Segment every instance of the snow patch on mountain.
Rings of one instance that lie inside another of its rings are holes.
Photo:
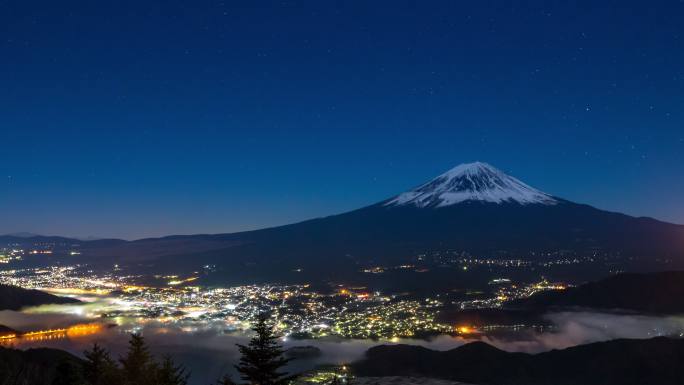
[[[410,191],[405,192],[386,202],[384,206],[394,206],[413,205],[419,207],[444,207],[468,201],[477,201],[495,203],[539,204],[552,205],[559,203],[557,199],[524,183],[517,179],[508,175],[486,163],[476,162],[474,163],[462,164],[454,168],[426,183]]]

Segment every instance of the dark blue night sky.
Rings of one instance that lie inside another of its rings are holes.
[[[46,234],[135,238],[176,233],[225,232],[279,224],[345,211],[382,200],[427,180],[457,164],[475,160],[486,161],[546,192],[601,208],[684,223],[684,3],[680,1],[633,2],[627,1],[307,1],[113,1],[43,1],[0,1],[0,233],[27,231]]]

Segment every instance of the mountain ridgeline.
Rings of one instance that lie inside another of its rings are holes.
[[[62,304],[77,303],[81,301],[71,298],[57,296],[37,290],[25,289],[14,286],[0,284],[0,310],[19,310],[25,307],[35,306],[47,304]]]
[[[680,369],[684,363],[684,340],[660,337],[646,340],[621,339],[578,346],[536,354],[505,352],[483,342],[475,342],[447,351],[436,351],[413,345],[386,345],[374,347],[368,350],[364,359],[353,365],[355,373],[362,376],[424,376],[478,384],[499,385],[641,385],[646,384],[675,385],[684,383],[684,372]]]
[[[70,383],[64,377],[64,372],[60,371],[60,367],[64,367],[65,365],[78,367],[82,365],[82,360],[71,354],[63,350],[44,348],[33,348],[25,350],[21,350],[5,347],[0,347],[0,385],[61,384]]]
[[[508,307],[527,311],[542,312],[573,309],[579,308],[606,311],[614,310],[635,312],[645,314],[666,314],[679,315],[684,314],[684,271],[666,271],[646,274],[628,273],[619,274],[608,278],[559,291],[543,291],[529,297],[508,303]]]
[[[420,253],[437,250],[456,250],[478,255],[530,256],[533,252],[564,250],[588,255],[595,252],[617,253],[621,255],[657,259],[684,260],[684,226],[671,224],[648,218],[638,218],[597,209],[587,205],[574,203],[537,190],[485,163],[472,163],[459,166],[416,188],[373,205],[345,213],[267,229],[229,234],[176,236],[127,242],[115,240],[77,241],[85,256],[107,261],[136,261],[161,260],[170,264],[208,264],[242,266],[252,266],[256,269],[280,271],[301,267],[305,269],[371,261],[379,263],[391,263]]]

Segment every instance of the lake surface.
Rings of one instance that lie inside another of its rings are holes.
[[[103,307],[116,305],[106,300],[100,300],[89,303],[74,305],[49,305],[25,309],[21,312],[0,311],[0,323],[23,331],[65,327],[69,325],[97,323],[101,325],[116,324],[78,333],[65,333],[44,338],[18,338],[4,343],[18,348],[47,347],[60,348],[79,355],[96,341],[111,350],[114,358],[125,352],[129,333],[143,333],[155,355],[170,354],[179,362],[184,364],[192,373],[191,384],[195,385],[212,383],[224,373],[234,373],[233,364],[238,361],[239,355],[235,343],[247,343],[249,336],[243,332],[227,331],[224,323],[209,322],[161,323],[153,320],[122,318],[103,319],[94,315]],[[461,337],[441,336],[428,340],[403,340],[381,341],[328,338],[309,340],[283,340],[284,347],[313,346],[320,349],[320,355],[296,360],[291,363],[290,370],[296,372],[310,369],[322,364],[344,364],[360,359],[368,348],[381,344],[405,343],[425,346],[432,349],[443,350],[454,348],[477,338],[507,351],[537,352],[617,338],[647,338],[663,335],[682,335],[684,331],[684,317],[657,317],[617,314],[580,312],[552,313],[546,316],[557,326],[554,332],[544,333],[524,331],[486,336],[482,335],[467,339]]]

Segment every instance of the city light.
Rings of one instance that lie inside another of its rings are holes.
[[[450,300],[437,296],[418,299],[403,295],[388,295],[369,291],[367,287],[340,286],[330,295],[310,290],[309,285],[276,285],[270,284],[207,288],[186,285],[199,279],[196,275],[184,279],[174,275],[159,276],[169,281],[167,286],[140,286],[136,276],[126,276],[120,269],[114,272],[97,274],[82,265],[0,271],[0,282],[26,288],[38,288],[56,294],[74,296],[92,301],[96,297],[99,305],[76,304],[56,306],[61,311],[119,323],[125,320],[135,320],[139,325],[152,320],[161,325],[174,324],[194,331],[197,325],[221,324],[226,331],[246,331],[262,312],[268,311],[282,334],[292,338],[320,338],[335,336],[346,338],[394,340],[441,334],[470,335],[477,333],[474,327],[469,325],[454,326],[438,321],[437,316],[446,305],[462,309],[497,308],[507,301],[526,297],[543,290],[563,290],[567,285],[560,283],[551,283],[545,280],[529,284],[518,284],[507,279],[494,279],[491,283],[496,285],[490,296],[478,292],[475,299]],[[67,333],[65,329],[30,332],[26,337],[45,335],[52,337]],[[479,325],[480,330],[487,330],[500,325]],[[81,330],[86,333],[96,332],[94,326]],[[82,329],[72,329],[74,335]]]

